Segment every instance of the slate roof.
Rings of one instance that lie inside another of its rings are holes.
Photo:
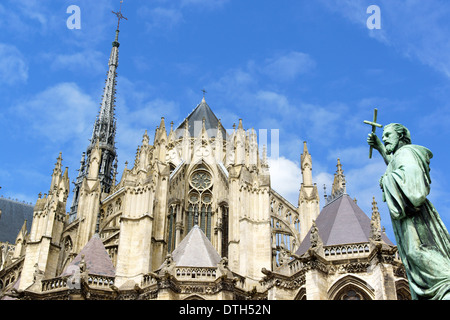
[[[189,267],[216,267],[221,260],[222,259],[212,244],[198,225],[195,225],[172,253],[172,257],[176,266]],[[165,262],[164,262],[160,269],[164,266]]]
[[[371,230],[371,220],[347,194],[344,194],[339,197],[325,206],[320,213],[316,220],[317,229],[324,246],[360,243],[368,243]],[[311,247],[310,238],[310,232],[308,232],[295,254],[300,255],[304,254]],[[394,245],[388,238],[385,233],[382,233],[382,240],[389,245]]]
[[[176,130],[177,138],[183,135],[185,127],[185,121],[187,118],[189,127],[189,132],[191,137],[196,137],[200,134],[202,127],[202,122],[205,118],[205,127],[207,131],[209,137],[214,137],[217,135],[217,131],[219,120],[206,102],[204,98],[200,104],[197,105],[197,106],[178,127]],[[226,139],[226,130],[221,125],[222,134],[223,138]]]
[[[8,242],[14,244],[18,234],[23,225],[25,220],[27,220],[27,229],[29,233],[31,229],[32,220],[33,216],[33,210],[34,206],[29,204],[23,203],[8,199],[0,197],[0,209],[2,213],[0,217],[0,242]]]
[[[70,268],[72,266],[78,266],[81,260],[81,256],[84,255],[84,260],[89,274],[101,275],[115,277],[115,269],[113,264],[98,234],[94,234],[94,235],[85,246],[81,251],[75,258],[66,268],[61,275],[70,275],[73,273]]]

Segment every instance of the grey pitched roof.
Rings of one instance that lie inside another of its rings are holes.
[[[23,225],[25,220],[27,220],[27,229],[29,233],[31,229],[32,220],[33,216],[33,205],[28,204],[19,202],[9,199],[4,198],[0,198],[0,209],[2,213],[0,217],[0,242],[4,242],[15,243],[16,238],[19,232]]]
[[[178,127],[176,130],[177,138],[183,135],[185,127],[185,121],[187,118],[189,127],[189,132],[191,137],[197,137],[202,129],[202,122],[205,118],[205,127],[207,131],[209,137],[214,137],[217,135],[217,131],[219,120],[206,102],[204,98],[200,104],[197,105],[197,106]],[[226,130],[221,126],[223,138],[226,138]]]
[[[364,243],[369,242],[371,227],[371,220],[346,193],[339,197],[324,207],[317,218],[316,223],[319,234],[324,246],[359,243]],[[296,253],[298,256],[303,254],[311,247],[310,238],[310,232],[308,232]],[[383,232],[382,235],[382,240],[389,245],[394,245]]]
[[[84,259],[88,273],[98,275],[111,276],[115,276],[115,269],[113,264],[98,234],[94,234],[94,235],[80,252],[70,264],[66,268],[61,275],[71,275],[72,273],[70,266],[78,266],[80,262],[83,254],[84,255]]]
[[[196,224],[171,254],[176,266],[191,267],[216,267],[221,260],[221,258],[209,240],[200,228]]]

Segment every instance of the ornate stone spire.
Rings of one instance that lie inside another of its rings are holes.
[[[303,144],[303,152],[300,158],[300,165],[302,177],[302,181],[299,192],[298,203],[298,210],[300,222],[300,238],[303,239],[306,235],[313,225],[313,223],[317,218],[320,212],[320,201],[319,194],[316,183],[313,183],[312,174],[312,157],[308,149],[306,140]]]
[[[337,170],[334,176],[334,181],[333,183],[331,196],[333,197],[337,197],[341,194],[345,194],[346,192],[346,182],[340,159],[337,159]]]
[[[119,30],[116,30],[116,37],[112,48],[108,65],[109,69],[106,78],[104,91],[98,117],[95,122],[91,140],[91,144],[95,144],[95,141],[98,140],[102,143],[114,146],[115,133],[116,129],[116,123],[114,115],[115,107],[116,79],[117,75],[116,71],[118,66],[118,59],[119,49],[118,34]]]
[[[108,70],[99,114],[94,125],[94,128],[91,140],[91,145],[95,145],[95,140],[99,140],[100,144],[105,144],[113,149],[114,149],[114,141],[116,130],[116,121],[114,116],[115,106],[115,102],[117,69],[119,64],[119,48],[120,44],[118,39],[119,35],[120,20],[124,19],[127,20],[127,18],[123,16],[121,10],[123,1],[121,1],[120,10],[112,13],[116,15],[118,19],[118,23],[114,40],[112,43],[112,47],[108,65],[109,69]]]
[[[100,153],[100,157],[98,165],[98,178],[100,180],[101,188],[103,192],[109,193],[113,182],[113,167],[116,156],[115,140],[116,130],[115,107],[115,102],[117,70],[119,62],[119,27],[121,19],[126,19],[122,14],[120,8],[119,12],[113,12],[118,18],[118,23],[114,41],[112,43],[112,47],[110,57],[108,63],[108,71],[99,112],[94,124],[90,143],[85,153],[82,158],[81,165],[76,182],[75,180],[74,195],[70,215],[70,220],[75,219],[77,212],[79,194],[79,190],[83,181],[88,175],[90,171],[91,155],[92,151],[98,146]],[[95,175],[91,172],[91,176],[97,176]]]
[[[301,162],[300,160],[301,169],[303,180],[303,185],[308,186],[312,185],[312,159],[311,155],[308,150],[306,141],[304,141],[303,152],[301,155]]]
[[[371,238],[376,241],[381,241],[382,234],[381,219],[380,214],[378,210],[377,203],[375,200],[375,197],[373,197],[372,207],[371,228]]]
[[[344,172],[342,169],[342,167],[339,157],[337,160],[337,166],[336,164],[337,169],[336,173],[334,175],[334,179],[332,187],[331,195],[328,196],[326,193],[326,188],[324,184],[325,196],[324,194],[325,201],[325,205],[327,205],[334,200],[338,198],[344,194],[347,194],[346,189],[346,182]]]
[[[116,35],[115,40],[112,44],[112,48],[108,64],[108,71],[98,117],[95,122],[90,145],[87,150],[87,163],[89,163],[89,159],[92,147],[93,149],[97,142],[102,152],[102,158],[99,170],[99,175],[103,189],[106,189],[107,193],[111,185],[111,173],[113,162],[116,156],[115,143],[116,126],[115,109],[116,79],[117,75],[116,71],[118,66],[119,52],[119,47],[118,36],[119,30],[116,30]]]
[[[59,178],[62,172],[62,154],[60,151],[56,164],[55,162],[55,167],[53,171],[52,177],[51,188],[56,187],[59,182]]]

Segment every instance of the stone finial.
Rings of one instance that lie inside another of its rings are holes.
[[[380,214],[378,210],[377,203],[375,200],[375,197],[373,197],[372,207],[371,228],[371,238],[375,241],[381,241],[381,235],[382,231],[381,224],[381,219]]]

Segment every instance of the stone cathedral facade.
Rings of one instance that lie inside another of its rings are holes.
[[[364,300],[409,299],[409,290],[403,267],[396,253],[396,248],[382,231],[376,201],[370,219],[346,193],[344,174],[339,159],[331,194],[325,198],[325,206],[320,211],[320,197],[312,176],[312,157],[305,142],[299,154],[302,174],[297,205],[292,204],[271,188],[271,181],[266,151],[259,145],[255,129],[246,130],[241,119],[231,133],[227,132],[204,98],[176,129],[163,118],[151,139],[147,131],[143,135],[133,163],[127,163],[119,178],[115,140],[116,129],[115,104],[119,43],[117,30],[108,65],[108,72],[99,114],[94,123],[91,140],[81,158],[81,164],[74,184],[72,204],[67,203],[70,190],[68,171],[60,153],[54,167],[48,192],[39,196],[34,207],[31,231],[21,230],[14,245],[2,245],[0,255],[0,299],[140,299],[157,300],[203,299],[207,300],[264,299],[310,300],[323,299],[359,299]]]

